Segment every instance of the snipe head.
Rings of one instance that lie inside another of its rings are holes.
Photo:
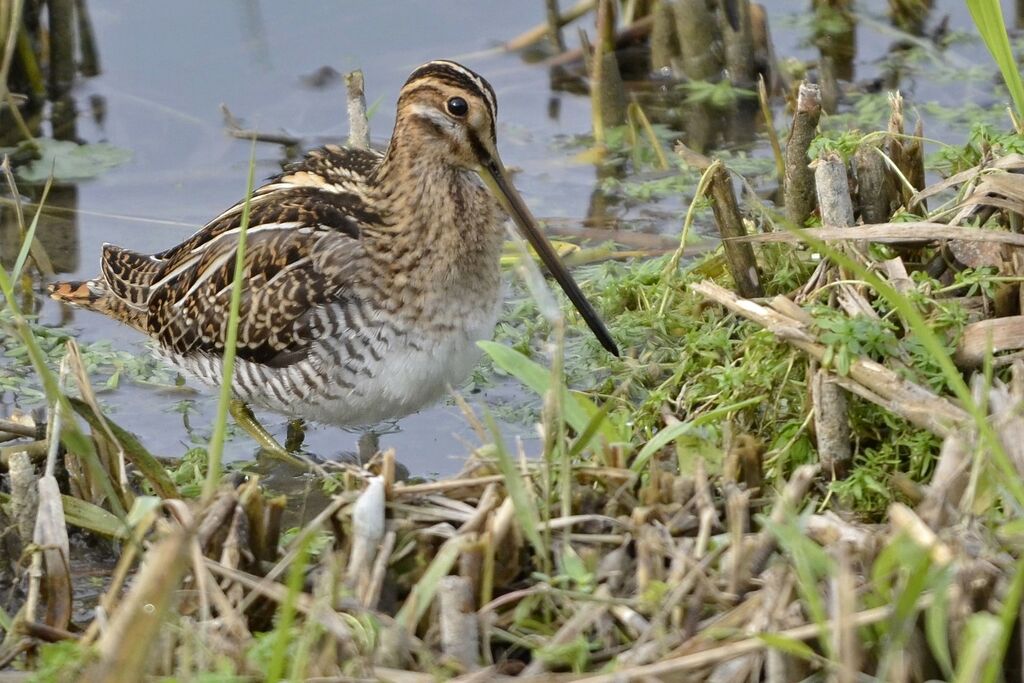
[[[404,132],[400,139],[397,133],[391,144],[413,144],[423,154],[439,163],[451,164],[476,172],[518,227],[605,349],[618,357],[618,348],[602,321],[564,266],[511,181],[497,151],[496,133],[497,105],[493,88],[484,78],[455,62],[439,60],[420,66],[409,77],[399,96],[397,129]]]

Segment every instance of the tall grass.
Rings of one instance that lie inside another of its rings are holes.
[[[75,420],[69,418],[76,413],[63,391],[54,372],[47,364],[46,358],[15,298],[14,281],[6,269],[0,263],[0,291],[6,300],[7,309],[11,312],[16,333],[24,345],[31,362],[41,381],[49,404],[55,406],[68,417],[59,436],[69,451],[76,453],[84,462],[92,478],[96,481],[107,498],[115,515],[121,520],[125,519],[126,511],[110,477],[100,461],[93,442],[81,430]],[[6,178],[16,202],[19,196],[8,160],[5,158],[0,171]],[[23,264],[31,245],[31,240],[25,239],[17,260]],[[23,223],[19,226],[23,235],[28,235],[29,230]],[[19,221],[23,221],[22,211],[16,211]]]
[[[219,485],[229,409],[232,398],[232,383],[235,361],[241,298],[245,273],[245,255],[250,215],[251,196],[254,190],[256,138],[252,142],[249,164],[246,192],[242,210],[231,293],[229,317],[223,357],[222,381],[216,417],[208,451],[208,468],[201,498],[207,502],[211,500]]]
[[[1021,127],[1024,122],[1024,85],[1010,43],[999,0],[965,0],[978,31],[997,65],[1008,88],[1014,104],[1015,124],[1019,132],[1024,132]]]

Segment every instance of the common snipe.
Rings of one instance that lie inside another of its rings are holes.
[[[434,61],[415,69],[400,92],[394,133],[385,153],[331,146],[316,150],[256,190],[252,197],[233,391],[238,398],[295,417],[342,425],[369,425],[411,413],[440,397],[448,384],[458,384],[469,374],[478,357],[475,341],[491,336],[501,300],[499,260],[506,214],[514,220],[602,344],[611,354],[619,353],[606,328],[557,257],[509,179],[496,150],[494,90],[482,77],[452,61]],[[237,203],[182,243],[151,257],[109,244],[103,247],[100,277],[87,281],[58,283],[49,288],[54,298],[108,315],[152,336],[165,358],[208,383],[220,384],[231,288],[243,203]]]

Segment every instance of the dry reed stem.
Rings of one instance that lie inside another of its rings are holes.
[[[176,596],[178,587],[188,565],[190,534],[183,529],[177,528],[171,530],[149,550],[130,590],[114,611],[107,629],[100,636],[96,644],[99,660],[85,671],[81,680],[85,683],[111,682],[130,680],[142,680],[148,660],[152,653],[151,647],[162,627],[165,615],[172,606]]]
[[[729,270],[739,292],[744,296],[750,298],[761,297],[763,293],[756,257],[750,245],[733,239],[747,235],[729,173],[719,161],[713,163],[715,169],[712,173],[707,193],[712,200],[712,206],[717,226],[722,238]]]
[[[853,450],[848,416],[849,408],[846,394],[832,373],[822,368],[817,368],[812,372],[810,386],[818,453],[823,467],[835,477],[841,479],[848,475],[852,462]]]
[[[250,592],[246,597],[246,601],[258,598],[265,598],[282,605],[288,598],[288,588],[282,584],[252,575],[246,572],[228,567],[210,558],[205,558],[205,565],[211,572],[243,587]],[[319,611],[314,600],[307,593],[299,593],[296,597],[294,605],[296,611],[306,616],[316,613],[322,626],[339,642],[348,643],[352,641],[352,633],[345,621],[335,611],[330,611],[325,614]],[[244,612],[241,606],[237,611]]]
[[[877,362],[864,358],[856,358],[852,363],[847,377],[837,379],[843,387],[903,417],[912,423],[943,437],[959,430],[970,422],[966,412],[947,399],[937,395],[929,389],[911,382]],[[710,281],[690,285],[693,290],[771,331],[779,338],[807,353],[820,362],[825,356],[826,349],[802,323],[751,301],[744,299]]]
[[[707,4],[704,0],[675,0],[676,31],[682,56],[681,60],[682,74],[691,81],[711,81],[721,73],[722,64],[719,60],[719,52],[714,49],[715,40],[720,34],[714,17],[708,9]]]
[[[856,226],[845,228],[819,228],[811,230],[807,233],[822,241],[867,240],[880,243],[914,245],[934,243],[950,240],[977,241],[1004,244],[1016,247],[1024,247],[1024,234],[993,230],[982,230],[966,226],[948,225],[926,221]],[[800,231],[792,232],[761,233],[738,238],[749,242],[797,243],[801,241]]]
[[[815,209],[815,196],[814,175],[809,167],[808,150],[816,134],[818,122],[821,114],[820,89],[815,85],[804,82],[800,84],[796,108],[785,150],[785,180],[783,189],[786,217],[795,226],[802,227]]]
[[[671,0],[656,0],[652,11],[653,21],[650,40],[651,54],[651,66],[654,71],[672,68],[674,62],[680,55],[680,48],[675,25],[676,20]]]
[[[440,582],[438,589],[438,597],[440,608],[441,649],[444,654],[459,663],[464,669],[471,670],[477,667],[480,653],[479,625],[477,613],[474,609],[474,591],[470,581],[460,576],[445,576]]]
[[[754,82],[755,76],[754,62],[755,48],[751,20],[750,0],[729,0],[735,5],[735,13],[736,27],[734,28],[729,21],[720,22],[720,28],[725,49],[725,60],[730,82],[743,87],[748,87]]]
[[[881,224],[889,221],[897,204],[897,195],[898,187],[889,168],[882,157],[878,146],[872,143],[864,143],[857,148],[852,161],[857,181],[856,190],[857,203],[861,219],[864,224]]]
[[[562,27],[562,21],[558,6],[558,0],[545,0],[546,15],[547,23],[547,35],[552,47],[557,54],[565,51],[565,45],[561,29]]]
[[[364,89],[364,78],[361,70],[355,70],[344,75],[346,88],[349,125],[348,146],[363,149],[370,149],[370,133]]]
[[[628,668],[612,673],[584,677],[576,679],[579,683],[619,683],[635,681],[657,680],[661,677],[699,669],[751,653],[764,651],[770,646],[761,638],[753,637],[690,654],[650,664]],[[839,626],[833,619],[820,626],[816,624],[806,624],[776,632],[777,637],[802,641],[810,640],[832,632]],[[850,628],[859,628],[884,621],[891,616],[894,608],[889,605],[862,611],[850,616],[845,625]],[[916,612],[925,609],[933,602],[931,596],[925,596],[914,605]]]

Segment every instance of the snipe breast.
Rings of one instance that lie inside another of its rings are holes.
[[[494,90],[483,78],[455,62],[434,61],[415,69],[400,92],[394,133],[385,153],[330,146],[310,152],[305,159],[257,189],[251,198],[236,366],[231,388],[238,398],[293,416],[339,425],[367,425],[415,412],[467,377],[477,358],[475,342],[492,335],[500,298],[499,258],[506,215],[514,220],[606,349],[618,354],[610,335],[552,249],[510,181],[496,150]],[[103,247],[100,277],[85,281],[51,285],[52,297],[105,314],[149,334],[169,360],[208,383],[219,384],[243,202],[237,203],[178,246],[150,256],[108,244]]]

